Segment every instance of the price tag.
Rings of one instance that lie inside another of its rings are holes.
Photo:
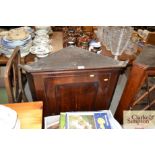
[[[79,70],[80,69],[85,69],[85,66],[77,66]]]

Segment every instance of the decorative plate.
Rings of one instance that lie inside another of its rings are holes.
[[[15,129],[17,126],[17,122],[19,122],[16,111],[8,107],[1,105],[0,106],[0,129]]]
[[[52,46],[47,46],[40,45],[36,46],[33,46],[30,48],[30,52],[33,54],[42,55],[50,53],[52,50]]]

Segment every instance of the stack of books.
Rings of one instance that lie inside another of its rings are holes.
[[[102,111],[84,112],[64,112],[60,113],[60,115],[51,116],[45,117],[45,129],[120,129],[122,128],[120,124],[115,120],[110,110],[104,110]]]

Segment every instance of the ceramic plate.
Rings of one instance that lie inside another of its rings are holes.
[[[0,106],[0,128],[3,129],[14,129],[16,127],[17,121],[18,120],[16,111],[8,107],[1,105]]]
[[[31,41],[31,36],[30,34],[28,38],[24,40],[10,41],[7,40],[6,37],[2,37],[4,38],[1,40],[2,45],[8,48],[15,48],[17,46],[23,46],[27,44]]]
[[[32,46],[30,49],[30,51],[32,54],[43,55],[50,53],[52,51],[52,47],[50,46],[46,47],[46,46],[39,45],[41,46]]]
[[[41,29],[36,31],[35,30],[35,34],[39,36],[42,35],[47,35],[48,33],[48,31],[43,29]]]
[[[49,55],[47,54],[37,54],[36,56],[40,58],[47,57]]]

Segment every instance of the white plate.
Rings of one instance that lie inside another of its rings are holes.
[[[35,31],[35,34],[39,36],[42,35],[47,35],[48,34],[48,30],[42,29]]]
[[[40,54],[35,55],[39,58],[47,57],[49,55],[47,54],[41,54],[43,55]]]
[[[0,129],[14,129],[16,127],[17,123],[18,120],[16,111],[6,106],[0,105]]]
[[[20,129],[20,120],[18,118],[17,121],[15,125],[14,129]]]
[[[33,54],[40,55],[44,55],[49,53],[52,52],[52,46],[46,46],[48,47],[41,45],[37,45],[39,46],[33,46],[30,48],[30,52]]]

